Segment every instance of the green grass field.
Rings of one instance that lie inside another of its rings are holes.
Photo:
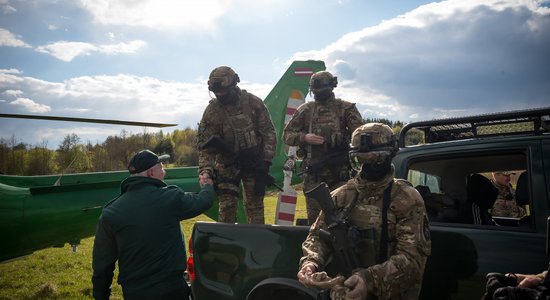
[[[73,253],[69,244],[62,248],[51,248],[38,251],[28,256],[10,262],[0,263],[0,300],[7,299],[92,299],[92,287],[91,283],[92,267],[92,251],[94,238],[90,237],[81,241],[77,251]],[[273,224],[275,217],[277,193],[267,193],[264,203],[266,223]],[[207,217],[202,215],[195,218],[183,221],[182,226],[187,244],[193,225],[197,221],[213,221]],[[298,200],[295,218],[306,218],[305,202],[302,191],[298,191]],[[122,299],[121,287],[116,282],[116,272],[111,299]]]

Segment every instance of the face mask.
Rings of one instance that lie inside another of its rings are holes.
[[[391,172],[391,159],[389,158],[381,162],[377,163],[366,162],[362,164],[360,174],[361,178],[365,179],[369,181],[377,181],[382,179],[386,176]]]
[[[327,88],[326,88],[316,92],[313,92],[315,101],[319,101],[321,102],[325,101],[330,98],[333,94],[332,90]]]
[[[216,95],[216,98],[223,104],[230,104],[236,102],[238,98],[238,95],[236,89],[233,89],[227,93],[223,95]]]

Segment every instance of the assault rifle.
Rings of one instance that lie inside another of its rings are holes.
[[[225,155],[234,157],[238,166],[244,170],[253,172],[258,174],[257,180],[262,184],[255,185],[255,193],[264,195],[266,186],[275,186],[278,190],[283,191],[282,187],[276,184],[274,177],[269,174],[269,167],[268,163],[262,160],[255,155],[245,152],[247,151],[236,152],[222,139],[218,135],[212,136],[206,141],[199,146],[199,150],[214,149]]]
[[[314,174],[320,171],[323,167],[327,166],[340,165],[344,163],[347,163],[348,159],[348,150],[346,149],[329,154],[322,159],[315,163],[307,165],[304,170],[297,173],[298,177],[303,174],[306,173]]]
[[[342,220],[336,215],[332,198],[328,187],[326,183],[322,182],[314,188],[305,192],[306,196],[315,198],[324,214],[324,218],[330,237],[330,242],[334,251],[335,258],[340,261],[340,265],[342,268],[343,275],[347,277],[351,276],[353,270],[359,267],[360,265],[358,256],[355,251],[355,243],[349,239],[348,232],[350,228],[349,224]]]

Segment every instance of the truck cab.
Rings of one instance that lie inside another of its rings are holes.
[[[417,188],[423,197],[430,220],[432,244],[432,253],[428,260],[424,277],[421,299],[480,299],[485,287],[485,275],[490,272],[539,273],[547,267],[548,260],[545,252],[546,232],[546,220],[549,215],[550,167],[550,109],[547,108],[413,123],[406,125],[400,132],[400,150],[393,162],[396,168],[396,177],[407,179]],[[514,192],[515,201],[527,212],[525,217],[500,217],[493,214],[491,223],[482,224],[463,217],[472,211],[472,198],[476,201],[491,201],[474,182],[475,176],[490,182],[493,172],[508,171]]]

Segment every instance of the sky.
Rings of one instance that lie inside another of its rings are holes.
[[[329,71],[339,78],[335,96],[355,103],[364,118],[381,118],[405,122],[550,106],[550,0],[451,0],[445,1],[399,0],[188,0],[0,0],[0,113],[48,115],[179,124],[163,131],[196,127],[211,96],[206,84],[210,71],[221,64],[231,66],[241,78],[240,87],[264,98],[293,60],[324,60]],[[102,143],[108,135],[159,131],[153,128],[1,118],[0,123],[0,139],[55,148],[67,134],[76,133],[83,142]]]

